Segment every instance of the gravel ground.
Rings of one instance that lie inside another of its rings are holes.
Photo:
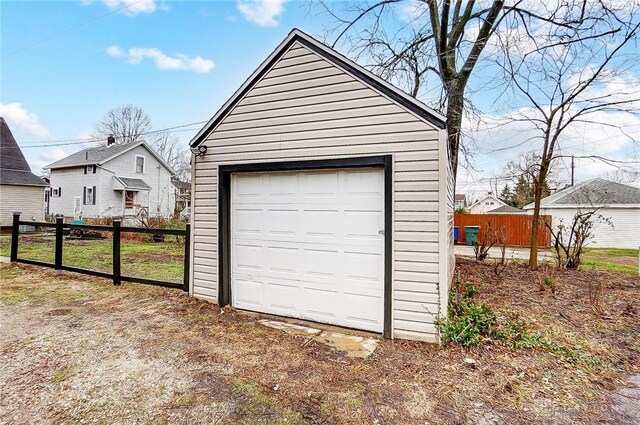
[[[402,341],[382,341],[373,355],[366,359],[354,359],[337,349],[258,324],[259,316],[219,308],[207,302],[181,296],[179,291],[129,284],[116,288],[104,280],[68,273],[56,277],[51,270],[21,265],[0,264],[0,418],[2,423],[77,424],[163,424],[300,423],[323,424],[356,423],[459,424],[620,423],[627,416],[616,415],[615,395],[625,395],[625,379],[637,370],[638,351],[631,335],[637,336],[638,318],[636,311],[610,315],[605,322],[582,323],[584,342],[596,352],[605,352],[619,340],[629,342],[615,345],[616,363],[605,357],[600,366],[572,362],[540,349],[518,350],[491,344],[473,350]],[[611,289],[608,296],[636,303],[640,290],[637,279],[626,275],[581,275],[580,279],[606,277]],[[530,298],[539,285],[535,282],[522,303],[543,308],[550,303],[548,294]],[[574,325],[540,315],[536,326],[554,320],[553,332],[575,332]],[[465,263],[462,274],[476,279],[491,268]],[[520,308],[503,296],[504,285],[494,296],[497,307]],[[553,298],[568,309],[575,303],[575,296]],[[520,285],[526,274],[513,269],[513,285]],[[560,285],[559,291],[569,291],[569,285]],[[464,362],[469,356],[477,361],[472,364]]]

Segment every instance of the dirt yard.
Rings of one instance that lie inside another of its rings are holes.
[[[0,415],[2,423],[195,424],[290,424],[294,423],[443,424],[633,423],[615,403],[630,378],[640,374],[640,280],[630,273],[541,271],[537,276],[520,266],[511,266],[496,278],[490,266],[462,260],[459,267],[462,280],[476,283],[480,289],[479,299],[492,305],[500,317],[518,317],[531,332],[538,332],[558,348],[513,349],[494,341],[473,349],[400,341],[382,341],[373,356],[356,360],[330,347],[260,325],[257,316],[220,308],[206,302],[181,296],[179,291],[129,284],[116,288],[107,281],[69,273],[55,276],[52,270],[21,265],[0,264],[0,310],[2,338],[0,342]],[[588,283],[603,280],[604,317],[595,316],[589,304]],[[555,294],[539,283],[546,276],[556,282]]]

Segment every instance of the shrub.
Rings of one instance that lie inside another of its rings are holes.
[[[452,344],[457,344],[467,347],[476,346],[484,342],[496,342],[504,344],[513,349],[534,348],[545,344],[544,338],[538,333],[530,333],[527,329],[525,323],[516,316],[514,316],[507,320],[500,321],[491,307],[487,304],[476,302],[475,297],[478,293],[477,287],[471,284],[466,284],[463,289],[459,285],[452,289],[449,307],[449,318],[438,320],[438,327],[443,345]]]

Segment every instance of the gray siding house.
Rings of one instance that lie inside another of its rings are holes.
[[[144,142],[124,144],[112,144],[105,146],[85,149],[44,167],[51,170],[49,212],[53,215],[61,214],[67,217],[82,217],[86,218],[107,217],[169,217],[174,213],[175,203],[175,190],[171,181],[174,172],[157,153]]]
[[[11,131],[4,118],[0,116],[0,226],[4,227],[12,225],[12,217],[14,212],[21,212],[21,220],[44,221],[44,197],[46,185],[42,179],[33,174]]]
[[[191,294],[217,303],[242,309],[372,331],[390,338],[438,341],[436,318],[446,315],[449,285],[454,264],[452,234],[454,197],[444,117],[301,31],[294,29],[193,139],[192,183],[193,187]]]

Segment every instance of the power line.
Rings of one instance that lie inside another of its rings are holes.
[[[17,147],[18,149],[62,146],[91,143],[103,141],[103,138],[91,137],[93,138],[69,139],[63,139],[40,142],[33,142],[41,144],[27,145],[21,145]],[[166,132],[172,133],[184,131],[191,131],[196,130],[191,128],[184,128],[197,125],[201,125],[209,121],[201,121],[155,130],[141,133],[137,136],[142,136]],[[12,146],[2,146],[2,149],[17,148]]]
[[[132,3],[131,3],[107,13],[99,16],[93,19],[76,26],[52,35],[46,38],[40,40],[31,44],[18,49],[7,54],[2,56],[2,60],[3,59],[23,51],[52,40],[61,36],[69,33],[86,26],[106,17],[119,12],[132,6],[138,3],[143,0],[138,0]]]

